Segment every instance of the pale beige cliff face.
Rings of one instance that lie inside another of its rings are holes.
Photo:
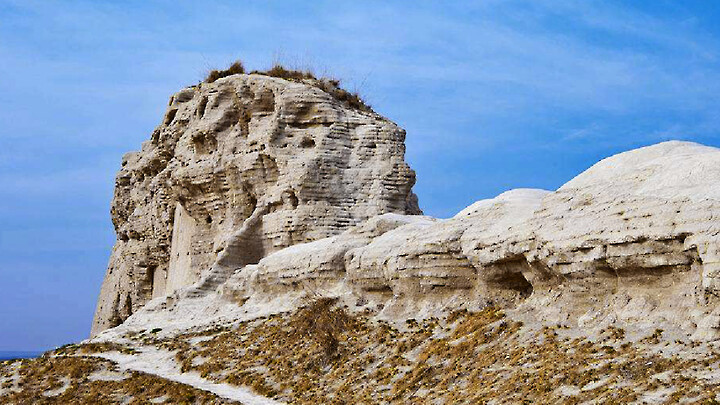
[[[353,109],[312,85],[254,74],[232,76],[182,90],[172,97],[164,119],[140,151],[125,155],[117,179],[111,212],[118,239],[112,253],[98,303],[92,330],[92,335],[119,324],[152,298],[164,296],[195,283],[200,290],[215,288],[237,269],[257,262],[271,253],[293,245],[333,236],[371,217],[386,213],[419,214],[417,199],[411,190],[416,176],[404,160],[404,130],[375,113]]]
[[[340,297],[354,307],[378,309],[381,317],[393,320],[437,316],[459,308],[478,309],[490,304],[512,309],[534,321],[575,325],[582,329],[600,329],[611,325],[633,330],[674,329],[676,334],[700,340],[720,338],[720,275],[718,262],[720,199],[716,182],[720,175],[720,149],[682,142],[668,142],[614,156],[604,160],[552,193],[540,190],[511,190],[493,199],[480,201],[447,221],[428,218],[382,216],[338,236],[287,249],[237,271],[221,289],[222,294],[246,305],[288,293]],[[375,223],[393,224],[378,229]]]
[[[350,109],[315,87],[256,75],[239,75],[182,91],[173,97],[167,117],[141,152],[126,156],[118,180],[112,212],[118,235],[99,302],[93,334],[116,325],[135,313],[120,327],[102,335],[109,339],[125,330],[202,328],[218,321],[234,321],[293,309],[317,297],[338,297],[350,308],[393,320],[439,316],[457,308],[478,309],[490,305],[503,307],[528,322],[570,325],[587,330],[617,325],[635,333],[664,327],[679,336],[702,340],[720,338],[720,187],[720,150],[690,143],[668,142],[616,155],[600,162],[554,192],[530,189],[512,190],[495,198],[477,202],[450,219],[440,220],[413,214],[420,213],[411,190],[415,176],[404,161],[403,131],[379,115]],[[151,298],[159,298],[139,310]]]

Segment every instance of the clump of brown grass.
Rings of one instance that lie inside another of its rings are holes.
[[[651,344],[659,344],[663,334],[664,330],[658,328],[650,335],[641,340],[642,341]]]
[[[352,108],[362,111],[368,112],[372,111],[371,107],[367,104],[357,92],[350,92],[340,87],[340,80],[334,78],[322,77],[318,77],[309,70],[301,70],[288,68],[276,62],[269,70],[253,70],[248,74],[256,74],[279,78],[291,81],[303,82],[311,85],[327,93],[337,100]],[[236,74],[247,73],[241,61],[237,60],[225,70],[212,70],[205,79],[205,83],[211,83],[221,78]]]
[[[229,76],[236,74],[241,74],[246,72],[244,66],[240,60],[235,60],[227,69],[221,70],[211,70],[205,80],[206,83],[211,83],[221,78]]]
[[[187,339],[204,332],[196,332],[167,343],[167,349],[184,352],[178,361],[212,381],[252,387],[256,392],[285,401],[300,404],[335,403],[517,403],[579,403],[594,400],[600,403],[629,403],[637,400],[640,394],[662,387],[677,389],[668,400],[673,403],[688,399],[696,403],[714,398],[720,386],[718,382],[694,378],[685,374],[694,367],[718,367],[720,354],[703,357],[700,361],[661,356],[645,350],[642,345],[621,344],[621,329],[609,328],[603,332],[604,340],[596,341],[566,334],[563,327],[529,328],[505,315],[500,308],[488,307],[478,312],[458,311],[443,319],[408,320],[402,331],[386,321],[369,318],[361,313],[349,315],[332,299],[320,299],[297,311],[273,315],[210,333],[211,339],[191,345]],[[561,386],[575,387],[580,392],[571,397],[557,390]],[[666,381],[653,376],[670,371]],[[605,379],[604,384],[582,389]]]
[[[349,92],[340,87],[340,80],[326,77],[318,78],[310,70],[301,70],[289,69],[279,64],[275,64],[272,68],[266,71],[253,71],[253,73],[295,81],[309,81],[311,84],[329,94],[339,101],[354,109],[370,112],[372,110],[357,92]]]
[[[314,85],[350,107],[359,110],[369,112],[373,110],[370,107],[361,97],[358,92],[348,92],[340,87],[340,81],[336,79],[321,79]]]
[[[266,71],[254,71],[250,73],[260,74],[268,76],[280,78],[288,80],[303,80],[308,79],[317,80],[317,77],[311,72],[307,70],[301,70],[289,69],[279,64],[275,64],[272,68]]]
[[[623,340],[625,338],[626,334],[624,329],[613,326],[609,326],[609,327],[604,330],[604,331],[607,335],[608,339],[615,340],[615,341],[619,340]]]
[[[347,313],[343,308],[334,308],[336,301],[334,298],[320,298],[300,311],[294,334],[299,338],[306,337],[318,343],[321,348],[324,355],[324,360],[329,361],[336,357],[339,347],[338,335],[356,327],[356,321],[351,317]]]
[[[137,351],[131,347],[113,342],[103,342],[99,343],[92,343],[81,345],[77,347],[81,352],[88,353],[99,353],[114,352],[114,351],[130,355],[137,353]]]
[[[117,370],[116,364],[107,360],[89,357],[44,356],[23,362],[18,369],[19,378],[17,386],[0,395],[0,403],[52,405],[68,404],[91,405],[113,403],[146,404],[162,400],[166,403],[191,405],[198,404],[227,404],[236,402],[220,398],[211,393],[155,376],[134,371],[125,373],[123,379],[115,380],[91,380],[87,378],[96,371]],[[50,391],[62,389],[62,391],[48,395]]]

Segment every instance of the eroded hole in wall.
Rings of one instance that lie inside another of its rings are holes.
[[[510,260],[500,263],[496,263],[491,266],[480,273],[482,279],[486,285],[490,294],[495,293],[504,298],[512,298],[523,299],[529,297],[533,291],[533,285],[525,276],[523,271],[528,271],[532,268],[524,258]]]
[[[299,201],[294,191],[290,190],[283,193],[283,197],[285,204],[288,208],[293,209],[297,208],[299,204]]]
[[[208,101],[208,98],[204,96],[201,100],[198,105],[197,112],[197,116],[201,118],[204,117]]]
[[[507,293],[509,292],[517,295],[517,298],[527,298],[532,294],[533,290],[532,284],[527,280],[521,272],[509,272],[505,273],[497,274],[492,277],[485,280],[490,291],[504,292]]]
[[[635,280],[633,279],[651,281],[657,279],[669,277],[676,273],[680,273],[690,271],[691,267],[690,265],[667,265],[663,266],[644,267],[636,266],[629,266],[617,268],[616,273],[618,277],[627,280]]]
[[[172,109],[167,113],[164,124],[167,125],[171,124],[174,119],[176,115],[178,110],[176,109]]]
[[[123,308],[126,315],[126,318],[132,315],[133,314],[132,301],[130,294],[128,293],[126,296],[125,305],[124,303],[124,308]]]
[[[364,287],[364,291],[368,293],[369,293],[392,294],[393,292],[392,288],[390,286],[386,285],[375,285],[371,286]]]
[[[332,126],[332,122],[305,122],[291,121],[287,123],[288,127],[298,129],[305,129],[322,127],[327,128]]]
[[[196,154],[204,155],[205,154],[211,154],[217,147],[217,140],[213,135],[204,133],[197,133],[192,136],[191,140],[193,148]]]
[[[300,144],[301,148],[311,148],[316,146],[315,141],[311,138],[307,136],[304,136]]]
[[[145,277],[145,283],[147,287],[147,294],[148,298],[151,298],[153,294],[155,286],[155,274],[157,269],[157,265],[151,265],[146,268]]]
[[[277,182],[279,175],[279,170],[275,159],[272,157],[263,153],[258,155],[258,159],[257,164],[260,169],[261,167],[263,177],[265,178],[267,182],[272,183]]]
[[[247,225],[243,224],[243,232],[235,234],[225,250],[226,254],[218,263],[222,266],[230,268],[240,268],[252,264],[257,264],[266,254],[265,246],[263,242],[262,225],[262,218]]]
[[[261,89],[253,101],[253,107],[254,111],[262,113],[269,113],[273,112],[275,107],[274,94],[270,89]]]

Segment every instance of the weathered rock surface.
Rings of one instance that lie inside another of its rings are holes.
[[[680,336],[702,339],[720,338],[720,222],[720,189],[715,184],[720,175],[720,149],[684,142],[667,142],[620,154],[601,161],[554,192],[530,189],[513,190],[476,203],[445,221],[421,216],[411,189],[415,176],[404,161],[403,130],[376,114],[351,108],[309,83],[298,83],[257,75],[236,75],[180,92],[172,98],[168,115],[141,152],[125,157],[112,210],[118,236],[99,304],[93,334],[128,319],[125,329],[157,326],[180,329],[212,323],[214,319],[243,319],[296,308],[309,298],[333,297],[358,310],[392,320],[423,318],[462,308],[504,307],[529,320],[599,330],[608,326],[627,326],[636,331],[664,326]],[[138,312],[151,297],[157,299]]]
[[[603,160],[553,193],[540,190],[512,190],[493,199],[480,201],[447,221],[418,216],[404,226],[397,216],[382,216],[336,237],[296,246],[266,257],[257,264],[240,270],[221,288],[224,294],[243,301],[273,297],[294,291],[317,296],[353,297],[357,305],[381,308],[379,315],[390,319],[422,317],[450,309],[465,308],[477,309],[489,304],[512,308],[548,322],[570,323],[583,328],[629,325],[636,329],[667,325],[698,339],[720,337],[720,290],[717,254],[720,230],[720,195],[714,182],[720,177],[720,150],[686,142],[668,142],[625,153]],[[376,226],[393,222],[396,226]]]
[[[127,345],[140,353],[124,356],[127,363],[146,365],[162,347],[169,379],[202,375],[201,384],[253,385],[259,393],[290,402],[315,403],[332,401],[405,403],[409,402],[448,403],[472,401],[562,403],[669,403],[717,401],[720,384],[720,294],[717,253],[720,231],[720,193],[715,183],[720,174],[720,149],[684,142],[667,142],[606,158],[554,192],[530,189],[511,190],[492,199],[477,202],[448,220],[386,212],[329,237],[297,244],[268,254],[254,264],[224,266],[223,253],[195,284],[149,302],[120,325],[96,336],[89,345],[104,342]],[[255,216],[242,223],[253,225]]]
[[[191,296],[213,291],[236,270],[255,263],[272,253],[287,247],[333,236],[369,218],[386,213],[419,214],[417,199],[411,190],[415,180],[415,174],[404,161],[404,130],[375,113],[352,108],[313,85],[312,80],[296,82],[256,74],[236,75],[184,89],[172,97],[164,119],[140,151],[125,155],[117,179],[111,212],[118,239],[112,253],[96,311],[92,334],[120,324],[152,298],[162,297],[192,285],[185,295]]]

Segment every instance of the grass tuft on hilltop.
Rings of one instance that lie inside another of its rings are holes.
[[[211,70],[203,82],[212,83],[222,78],[238,74],[255,74],[279,78],[290,81],[300,82],[309,84],[327,93],[337,100],[351,108],[362,111],[368,112],[372,112],[371,108],[362,98],[358,92],[350,92],[340,87],[340,80],[335,78],[323,77],[318,77],[312,72],[308,70],[303,70],[291,69],[277,63],[267,70],[253,70],[248,73],[240,60],[236,60],[228,68],[220,70]]]

